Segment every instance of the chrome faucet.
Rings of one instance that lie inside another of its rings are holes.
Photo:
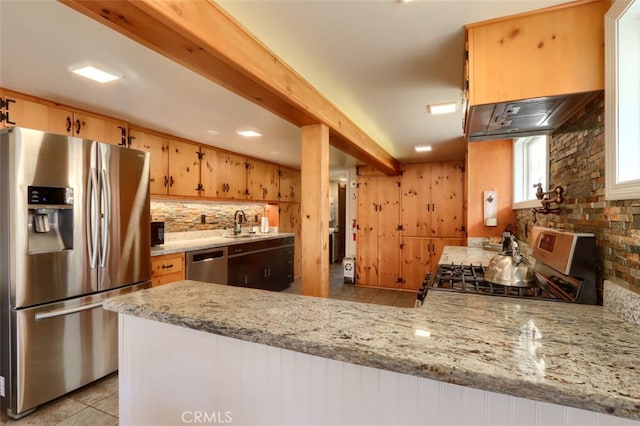
[[[244,212],[241,210],[237,210],[234,215],[234,219],[235,223],[234,234],[238,236],[241,232],[241,223],[246,222],[247,222],[246,216]]]

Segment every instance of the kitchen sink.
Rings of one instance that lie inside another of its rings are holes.
[[[223,236],[226,238],[235,239],[252,238],[256,236],[253,234],[240,234],[238,235],[229,235]]]

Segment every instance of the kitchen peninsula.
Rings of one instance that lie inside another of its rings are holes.
[[[421,309],[397,308],[187,281],[183,281],[106,301],[105,308],[120,313],[120,424],[175,424],[193,415],[221,418],[242,424],[410,424],[430,422],[434,424],[603,424],[640,425],[640,371],[637,367],[637,355],[640,351],[640,331],[602,307],[439,292],[430,293]]]

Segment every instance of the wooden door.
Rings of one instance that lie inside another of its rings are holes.
[[[400,273],[402,280],[400,287],[407,290],[417,290],[419,289],[426,274],[435,270],[439,257],[435,253],[436,244],[439,239],[435,238],[409,237],[402,237],[400,254],[401,258],[400,266]]]
[[[223,173],[223,171],[218,169],[218,151],[201,145],[200,175],[201,191],[200,193],[201,197],[206,197],[210,198],[217,197],[217,189],[219,188]]]
[[[247,199],[251,200],[270,201],[278,201],[279,185],[279,170],[278,166],[257,160],[249,160],[247,170],[247,191],[248,189]]]
[[[3,127],[23,127],[51,133],[66,135],[71,134],[73,115],[71,110],[55,106],[54,104],[23,97],[9,91],[5,91],[5,96],[3,97],[7,104],[3,110],[7,115],[3,122]]]
[[[300,191],[301,178],[299,170],[289,169],[291,168],[280,167],[279,176],[279,185],[280,201],[287,202],[301,202]]]
[[[396,288],[398,287],[399,269],[399,239],[400,193],[399,177],[376,177],[377,183],[378,210],[377,219],[377,264],[378,286]]]
[[[412,164],[404,166],[401,181],[401,191],[402,195],[401,202],[401,220],[404,236],[425,237],[429,237],[434,236],[431,224],[431,212],[432,208],[431,187],[431,164],[426,164]]]
[[[301,218],[300,203],[295,203],[283,202],[279,204],[279,217],[278,226],[279,232],[286,232],[294,234],[294,276],[299,276],[301,272]]]
[[[357,246],[356,263],[356,284],[370,286],[377,286],[378,282],[378,277],[377,273],[378,265],[378,241],[377,218],[378,202],[377,183],[376,178],[366,177],[358,177],[357,196],[357,229],[356,242]]]
[[[168,170],[169,164],[169,141],[167,137],[157,134],[151,133],[135,128],[129,128],[129,143],[131,148],[141,150],[150,153],[150,195],[167,195],[170,183]]]
[[[74,114],[74,126],[73,135],[78,137],[116,145],[126,145],[127,123],[106,117],[88,113],[75,111]]]
[[[246,199],[246,185],[247,181],[246,158],[241,156],[226,152],[220,151],[217,154],[217,161],[218,169],[221,173],[216,190],[216,195],[218,198],[231,199]]]
[[[440,162],[442,163],[431,163],[431,198],[432,202],[431,217],[431,236],[444,237],[456,237],[460,238],[465,236],[464,197],[463,191],[464,185],[464,181],[463,166],[462,162]]]
[[[169,142],[169,195],[188,196],[199,196],[200,162],[198,155],[200,150],[198,145],[172,139]]]

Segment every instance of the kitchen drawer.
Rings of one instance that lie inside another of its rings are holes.
[[[184,253],[176,253],[165,255],[155,256],[151,258],[151,263],[152,267],[151,276],[152,287],[185,279],[185,270],[184,266],[185,262],[185,257]]]

